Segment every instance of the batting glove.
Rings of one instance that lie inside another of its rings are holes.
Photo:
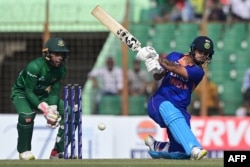
[[[148,58],[147,60],[146,58],[145,64],[147,71],[153,73],[153,74],[157,73],[161,73],[163,70],[163,69],[159,63],[157,59],[153,58]]]
[[[138,52],[136,56],[136,58],[142,61],[146,61],[147,59],[152,58],[158,59],[159,57],[158,53],[156,52],[154,48],[150,46],[146,46],[146,47],[141,48]]]

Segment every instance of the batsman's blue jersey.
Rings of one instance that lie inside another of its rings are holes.
[[[159,107],[160,104],[164,101],[169,101],[177,108],[182,112],[186,119],[190,119],[190,114],[187,113],[187,107],[190,103],[191,99],[191,95],[196,86],[197,86],[202,79],[204,75],[204,71],[202,67],[194,64],[185,65],[184,66],[182,62],[182,58],[186,55],[177,52],[173,52],[166,56],[166,60],[167,59],[177,64],[179,64],[183,66],[186,68],[188,75],[188,79],[186,79],[172,72],[166,72],[166,74],[162,80],[162,82],[160,86],[157,91],[153,94],[149,100],[148,105],[148,112],[149,116],[157,122],[160,126],[165,127],[165,125],[162,120],[160,114],[158,113]]]

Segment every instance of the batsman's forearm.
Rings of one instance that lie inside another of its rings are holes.
[[[158,59],[160,64],[168,71],[174,72],[176,69],[177,67],[178,69],[179,65],[173,62],[166,59],[158,58],[160,59]]]
[[[163,71],[163,72],[159,74],[157,73],[156,73],[153,75],[154,79],[154,80],[158,81],[163,78],[164,74],[165,76],[165,71]]]
[[[180,65],[181,64],[177,64],[174,62],[170,61],[166,59],[159,58],[158,60],[161,65],[162,66],[163,66],[166,71],[172,72],[181,76],[187,79],[188,78],[188,74],[185,67]]]

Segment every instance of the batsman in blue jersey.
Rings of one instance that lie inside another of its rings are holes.
[[[205,73],[202,67],[203,64],[210,62],[214,53],[212,40],[205,36],[199,36],[190,44],[190,52],[187,54],[176,52],[169,53],[165,58],[160,58],[154,48],[147,46],[141,49],[136,55],[138,59],[145,62],[148,72],[152,73],[155,80],[163,79],[160,86],[148,101],[148,114],[161,128],[166,128],[169,139],[169,142],[160,142],[155,140],[152,136],[148,136],[145,140],[145,144],[149,147],[149,153],[152,158],[179,159],[192,159],[197,160],[201,159],[207,155],[207,150],[203,149],[201,145],[194,135],[192,131],[191,132],[190,121],[191,115],[187,112],[187,108],[191,100],[191,94],[202,79]]]

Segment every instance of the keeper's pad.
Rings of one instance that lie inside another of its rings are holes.
[[[17,127],[18,133],[18,140],[17,149],[19,153],[23,153],[22,152],[31,150],[31,145],[33,130],[34,123],[35,113],[28,114],[24,113],[20,113],[19,115]]]
[[[161,152],[155,151],[150,151],[148,152],[153,159],[161,159],[159,158],[166,159],[190,159],[190,156],[185,153],[177,152],[173,152],[159,151]]]
[[[201,148],[201,146],[200,144],[192,132],[185,119],[181,112],[171,103],[169,101],[165,101],[160,105],[159,110],[162,117],[169,130],[170,130],[174,138],[178,143],[182,145],[187,155],[190,156],[193,147],[197,147]]]
[[[34,112],[30,113],[20,113],[18,119],[18,123],[24,125],[30,124],[34,122],[34,117],[35,119],[36,113]]]

